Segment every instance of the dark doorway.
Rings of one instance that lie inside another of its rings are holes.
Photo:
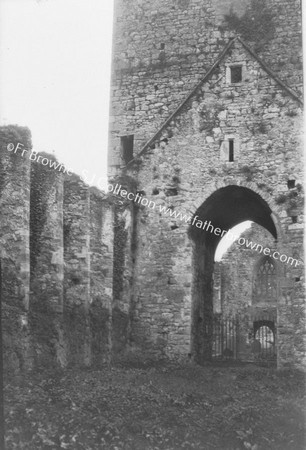
[[[214,192],[196,211],[189,229],[189,235],[194,243],[193,260],[192,312],[191,317],[191,352],[195,361],[199,363],[212,359],[213,353],[213,287],[214,255],[219,242],[228,230],[242,222],[250,220],[266,228],[276,239],[278,234],[271,216],[271,210],[267,203],[256,193],[250,189],[234,185],[230,185]],[[211,226],[204,227],[205,222]]]

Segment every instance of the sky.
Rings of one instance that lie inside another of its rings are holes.
[[[0,125],[15,124],[30,127],[34,150],[52,153],[73,172],[80,174],[87,169],[88,179],[106,177],[109,101],[113,11],[113,0],[1,0],[0,5],[0,59],[1,63],[0,84]],[[223,253],[231,243],[223,237],[216,252],[216,260],[220,259]],[[240,233],[251,225],[249,221],[234,228],[233,232]]]
[[[34,150],[52,153],[62,162],[78,174],[85,168],[89,175],[106,176],[107,138],[109,107],[109,98],[113,4],[113,0],[1,0],[0,5],[0,59],[1,63],[0,90],[1,107],[0,116],[0,124],[16,124],[30,127]]]

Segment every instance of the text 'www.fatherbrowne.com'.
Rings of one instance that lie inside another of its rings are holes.
[[[249,248],[267,256],[270,255],[275,259],[285,263],[297,266],[301,263],[298,260],[288,256],[272,250],[259,244],[254,243],[251,241],[233,233],[229,230],[222,230],[218,227],[214,227],[211,221],[200,221],[197,215],[193,217],[187,214],[175,211],[173,209],[166,206],[159,205],[159,212],[173,219],[180,220],[190,225],[208,232],[212,233],[217,236],[224,237],[232,242],[237,241],[239,245],[244,245]],[[67,174],[72,176],[71,169],[66,169],[64,165],[40,155],[39,156],[37,151],[25,149],[23,144],[19,143],[15,146],[12,142],[7,145],[7,150],[16,154],[19,150],[22,157],[26,154],[30,152],[29,159],[36,162]],[[139,192],[135,194],[123,189],[121,185],[108,184],[107,186],[105,196],[108,193],[124,198],[152,209],[156,209],[156,203],[141,195]],[[82,180],[87,183],[85,171],[81,174],[83,175]],[[99,184],[103,179],[103,182],[107,180],[104,177],[99,179]]]
[[[232,242],[236,241],[240,245],[244,245],[252,250],[262,253],[267,256],[271,256],[276,260],[292,265],[295,264],[295,267],[299,265],[300,261],[284,254],[281,254],[277,251],[273,251],[269,248],[253,242],[234,233],[229,230],[223,230],[217,227],[214,227],[210,220],[201,221],[196,214],[193,218],[191,215],[185,214],[179,211],[174,211],[173,209],[166,206],[158,205],[159,212],[173,219],[182,221],[190,225],[208,232],[212,233],[217,236],[224,237]],[[156,209],[156,204],[154,201],[150,200],[138,193],[135,194],[121,189],[121,185],[116,184],[116,186],[109,184],[107,188],[107,191],[120,196],[134,202],[148,207],[152,209]]]

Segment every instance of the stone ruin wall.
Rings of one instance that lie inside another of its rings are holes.
[[[256,264],[265,256],[261,252],[248,248],[244,245],[239,245],[236,240],[222,257],[221,261],[216,263],[214,286],[216,300],[215,303],[215,312],[224,314],[226,316],[233,316],[236,314],[240,314],[252,307],[253,283],[253,278]],[[258,244],[264,248],[270,248],[272,253],[277,247],[275,240],[271,234],[265,229],[253,222],[251,227],[241,234],[241,238],[243,238],[254,243]],[[275,265],[280,266],[280,272],[284,263],[274,260]]]
[[[292,256],[296,254],[303,258],[302,238],[303,234],[303,201],[300,193],[295,190],[300,202],[298,208],[293,211],[290,202],[291,191],[286,184],[293,177],[299,187],[302,180],[301,167],[296,168],[295,159],[300,160],[302,151],[300,109],[295,100],[289,98],[263,71],[256,69],[258,63],[248,60],[254,75],[253,82],[249,79],[242,96],[235,96],[230,87],[213,85],[220,75],[215,73],[211,84],[205,83],[200,94],[196,94],[189,107],[164,130],[162,135],[155,143],[156,147],[145,154],[139,164],[129,169],[128,174],[138,179],[138,189],[150,200],[182,212],[193,214],[199,204],[219,187],[235,184],[248,187],[262,196],[270,204],[280,223],[282,253]],[[187,225],[144,207],[138,213],[136,221],[138,239],[135,263],[133,291],[129,299],[126,295],[125,310],[133,310],[133,317],[126,315],[126,321],[130,324],[132,345],[150,352],[169,356],[177,354],[188,354],[190,344],[192,254],[192,245],[187,236]],[[302,266],[296,269],[288,268],[292,275],[283,273],[283,289],[289,288],[286,298],[297,295],[295,307],[288,305],[288,299],[284,301],[280,323],[284,321],[284,328],[293,326],[287,319],[287,309],[303,311],[303,295],[298,286],[294,285],[296,294],[292,294],[291,287],[286,285],[288,279],[295,278],[295,271],[300,277],[303,271]],[[220,141],[230,126],[241,142],[239,160],[231,165],[223,160],[220,151]],[[284,345],[286,358],[291,354],[290,345],[286,336]],[[261,91],[256,90],[256,76],[260,76]],[[241,50],[237,50],[231,57],[238,59]],[[169,195],[172,189],[177,189],[177,195]],[[294,321],[297,313],[293,312],[289,316]],[[212,122],[210,127],[205,128],[206,121]],[[292,216],[297,216],[297,223],[293,223]],[[219,71],[225,70],[225,64]]]
[[[114,207],[94,190],[86,188],[77,176],[65,177],[7,152],[5,147],[8,142],[22,142],[31,149],[30,135],[27,130],[17,127],[3,127],[1,133],[1,168],[1,210],[1,254],[4,279],[3,290],[5,345],[5,358],[9,369],[17,371],[23,368],[57,363],[63,366],[79,363],[99,365],[115,354],[129,349],[139,354],[169,357],[186,356],[190,350],[190,336],[193,252],[194,245],[188,237],[186,226],[131,202]],[[287,180],[293,178],[299,183],[302,178],[301,167],[295,163],[301,160],[300,106],[260,69],[256,62],[237,47],[229,58],[245,59],[253,74],[252,84],[259,78],[263,88],[261,94],[252,92],[253,85],[246,86],[241,98],[230,87],[216,85],[218,72],[196,93],[192,100],[152,143],[152,149],[122,176],[122,186],[132,192],[139,192],[159,204],[193,214],[197,207],[218,188],[236,183],[248,187],[261,195],[271,206],[279,225],[279,244],[284,253],[303,259],[303,205],[300,200],[293,212],[288,193]],[[224,27],[223,13],[228,13],[232,2],[188,0],[147,2],[118,0],[116,3],[110,127],[110,175],[121,173],[120,136],[134,134],[136,153],[152,136],[203,76],[236,31]],[[298,92],[301,88],[300,1],[270,0],[269,4],[274,10],[275,33],[269,42],[262,42],[256,51],[277,74]],[[303,364],[305,342],[296,329],[302,329],[304,301],[303,266],[285,271],[280,277],[279,322],[280,364]],[[229,126],[245,138],[241,160],[231,168],[220,158],[220,139]],[[244,104],[247,96],[254,98],[256,108],[252,110]],[[235,0],[235,11],[243,16],[242,2]],[[203,97],[211,96],[210,117]],[[265,126],[261,127],[259,117],[265,116]],[[223,109],[231,114],[217,117]],[[245,129],[246,112],[250,129]],[[259,126],[261,131],[254,136],[253,130]],[[299,219],[292,224],[292,215]],[[293,283],[298,276],[302,283]],[[219,128],[221,135],[213,131]]]
[[[123,171],[123,175],[135,180],[138,190],[149,200],[184,213],[194,214],[203,201],[219,188],[231,185],[244,186],[259,194],[272,209],[278,228],[278,250],[303,261],[303,194],[294,189],[299,204],[293,205],[291,192],[286,183],[293,178],[299,186],[303,178],[301,165],[295,163],[302,160],[301,115],[301,104],[281,87],[241,45],[237,43],[205,83],[194,91],[189,101],[150,143],[146,152]],[[218,29],[214,2],[189,2],[178,2],[130,3],[117,1],[110,125],[110,174],[120,173],[124,164],[120,157],[120,136],[134,134],[134,155],[153,137],[163,123],[203,76],[233,35],[233,31]],[[120,299],[121,320],[125,319],[128,347],[136,352],[169,357],[186,357],[190,351],[192,281],[194,244],[188,237],[188,225],[145,207],[126,205],[130,225],[127,230],[127,239],[132,242],[133,233],[137,235],[136,249],[128,245],[120,256],[130,287]],[[274,19],[277,32],[268,44],[263,45],[258,53],[274,71],[298,92],[301,87],[300,2],[273,1],[268,3],[275,10]],[[279,349],[279,364],[303,364],[305,344],[303,333],[295,334],[296,327],[303,330],[304,284],[292,282],[298,276],[303,280],[303,264],[296,268],[286,268],[280,276],[280,294],[278,307]],[[226,84],[225,67],[238,61],[247,67],[248,76],[240,89]],[[239,158],[231,165],[223,159],[220,144],[228,132],[240,140]],[[280,7],[284,14],[277,14]],[[277,55],[283,55],[283,63]],[[298,218],[293,224],[293,216]]]
[[[31,149],[31,137],[27,128],[6,126],[0,128],[1,211],[0,232],[1,257],[3,278],[2,297],[4,348],[4,360],[7,372],[16,372],[28,368],[41,368],[53,366],[92,365],[98,366],[110,360],[112,345],[113,204],[96,190],[87,186],[75,175],[69,176],[36,162],[31,162],[28,157],[7,150],[7,143],[22,143],[26,149]],[[55,158],[49,155],[43,155],[51,159]]]
[[[1,130],[1,148],[0,169],[1,231],[0,238],[2,281],[2,326],[4,351],[3,352],[4,365],[17,370],[27,368],[30,337],[28,331],[28,315],[30,291],[30,263],[29,240],[30,171],[30,165],[28,161],[6,151],[6,145],[12,141],[16,146],[18,142],[23,142],[26,147],[31,148],[31,140],[27,129],[7,128]]]
[[[241,18],[252,2],[244,0],[156,0],[149,2],[141,0],[116,0],[115,4],[111,96],[110,127],[110,150],[109,155],[110,173],[114,174],[122,162],[120,155],[120,136],[133,134],[136,154],[202,78],[222,51],[232,36],[240,35],[254,49],[260,58],[288,85],[300,93],[302,89],[302,67],[301,10],[300,0],[269,0],[263,2],[272,18],[272,25],[266,24],[267,39],[263,38],[264,34],[259,23],[255,24],[254,33],[250,36],[248,26],[244,29],[244,22],[231,29],[225,19],[231,10]],[[257,0],[252,3],[259,6],[255,10],[255,19],[263,8]],[[250,13],[251,22],[254,14]]]
[[[239,324],[239,355],[241,359],[247,360],[251,360],[255,357],[252,352],[252,347],[253,325],[255,321],[267,320],[277,324],[277,302],[268,302],[263,300],[259,305],[254,299],[254,279],[256,275],[257,266],[265,256],[262,252],[253,250],[243,245],[239,245],[236,240],[222,257],[221,261],[215,263],[214,280],[214,311],[216,315],[220,314],[225,318],[236,318]],[[271,250],[271,255],[277,248],[277,244],[271,234],[262,227],[253,222],[250,228],[241,234],[241,238],[245,239],[249,242],[259,244],[263,249],[268,248]],[[276,269],[278,278],[280,279],[285,270],[284,263],[273,259]],[[302,333],[302,329],[298,329],[297,332]],[[297,283],[302,283],[301,279]]]

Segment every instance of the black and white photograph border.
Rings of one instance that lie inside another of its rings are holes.
[[[304,135],[303,94],[305,5],[298,0],[2,0],[0,11],[0,318],[0,450],[66,449],[71,450],[211,450],[302,450],[306,449],[305,410],[306,335],[305,330],[304,200]]]

